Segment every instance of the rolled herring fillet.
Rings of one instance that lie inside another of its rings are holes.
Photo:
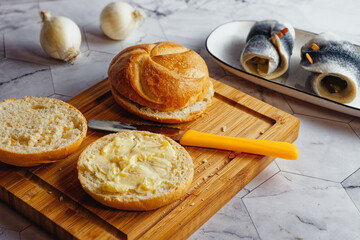
[[[320,96],[342,103],[349,103],[353,101],[357,95],[359,90],[360,76],[360,55],[359,51],[352,43],[343,40],[333,33],[329,32],[318,34],[315,38],[308,41],[301,49],[301,57],[300,66],[305,70],[312,72],[310,78],[312,87],[315,93]]]
[[[274,20],[267,20],[256,22],[251,29],[247,37],[245,46],[242,52],[240,59],[242,65],[247,72],[269,79],[274,79],[279,77],[285,73],[288,70],[290,58],[293,49],[295,37],[295,32],[293,28],[290,24],[280,23]]]

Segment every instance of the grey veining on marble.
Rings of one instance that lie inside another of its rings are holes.
[[[236,20],[251,20],[276,19],[291,23],[296,28],[316,33],[327,31],[333,31],[348,40],[360,45],[360,36],[358,32],[360,1],[354,0],[341,1],[309,0],[304,1],[268,0],[170,0],[145,0],[129,1],[135,8],[145,13],[147,17],[143,25],[124,41],[115,41],[108,38],[100,31],[99,22],[100,12],[111,0],[67,0],[57,1],[35,0],[3,0],[0,6],[0,100],[28,95],[55,97],[66,101],[107,77],[107,71],[110,61],[119,52],[130,45],[163,41],[173,41],[192,49],[201,55],[207,63],[210,76],[218,80],[295,116],[301,120],[299,136],[295,143],[299,149],[300,157],[295,161],[277,159],[268,166],[219,211],[191,236],[190,240],[221,239],[331,239],[360,240],[360,119],[313,105],[281,94],[256,85],[234,75],[223,69],[212,60],[205,48],[205,40],[212,30],[224,23]],[[39,38],[41,26],[39,14],[40,10],[49,10],[54,15],[69,17],[77,23],[82,31],[82,43],[80,55],[73,64],[67,64],[47,56],[41,48]],[[46,240],[54,238],[0,202],[0,239],[39,239]]]
[[[0,6],[0,33],[4,33],[13,31],[19,28],[35,22],[38,22],[40,18],[39,13],[39,7],[38,3],[31,3],[27,4],[17,4],[15,9],[13,6],[6,5]]]
[[[227,205],[220,210],[216,214],[216,218],[212,218],[207,222],[194,234],[188,240],[213,239],[255,239],[260,239],[258,233],[253,225],[246,208],[241,198],[237,198],[235,197],[228,202]]]
[[[145,13],[148,17],[149,18],[160,19],[182,10],[187,9],[188,7],[187,1],[170,1],[162,0],[154,1],[150,1],[144,0],[146,1],[132,1],[131,4],[137,9]]]
[[[279,173],[242,199],[245,204],[260,236],[263,240],[270,239],[354,239],[360,235],[359,229],[360,223],[360,214],[342,187],[341,184],[288,173]]]
[[[346,179],[342,182],[342,184],[346,191],[357,207],[360,211],[360,167],[356,172],[351,175]]]
[[[0,100],[2,100],[14,97],[19,98],[25,96],[47,96],[54,93],[54,89],[51,76],[50,68],[47,66],[30,63],[14,60],[5,59],[0,62],[0,83]]]
[[[241,199],[248,194],[264,182],[280,171],[275,162],[274,161],[249,183],[231,200],[218,212],[194,234],[189,239],[193,240],[204,239],[260,239],[252,223],[248,213]]]
[[[36,3],[40,1],[44,1],[42,0],[2,0],[1,3],[3,5],[10,5],[17,4],[32,3]]]
[[[190,48],[199,53],[201,48],[203,48],[206,39],[210,32],[220,24],[218,23],[227,22],[231,20],[229,15],[224,13],[216,12],[216,13],[203,10],[187,9],[172,14],[168,16],[164,17],[159,20],[161,25],[168,40],[171,41],[176,42],[189,48]]]
[[[261,172],[250,182],[234,197],[241,198],[242,198],[266,181],[279,172],[280,170],[275,161],[271,163]]]
[[[319,118],[326,119],[348,123],[355,118],[353,117],[355,116],[346,115],[348,114],[341,113],[325,108],[297,99],[293,98],[289,96],[284,96],[287,101],[291,106],[295,113],[301,114],[304,115],[313,116]]]
[[[52,66],[51,69],[54,85],[55,93],[70,96],[74,96],[78,94],[84,90],[94,85],[107,77],[107,73],[108,67],[114,55],[113,54],[94,52],[96,51],[87,51],[79,54],[78,59],[72,64],[64,64]]]
[[[63,1],[55,1],[41,2],[39,3],[40,7],[39,8],[44,11],[50,11],[53,16],[62,16],[67,17],[71,19],[80,27],[82,27],[100,19],[100,14],[103,8],[109,3],[114,1],[108,0],[94,1],[82,0],[78,0],[74,1],[70,0],[65,0]]]
[[[88,25],[84,27],[87,41],[89,46],[89,49],[101,52],[105,52],[115,54],[119,53],[121,50],[133,45],[140,44],[160,42],[163,41],[168,41],[164,35],[159,22],[157,19],[147,19],[142,26],[138,28],[135,32],[123,41],[116,41],[109,38],[103,33],[98,22]]]
[[[286,171],[320,178],[337,182],[341,182],[359,168],[360,164],[359,159],[359,150],[360,140],[356,135],[348,124],[299,115],[294,115],[299,118],[301,122],[299,135],[295,143],[300,150],[298,160],[294,161],[289,161],[281,159],[275,159],[280,169]]]
[[[206,0],[189,0],[188,3],[189,8],[200,10],[204,10],[210,12],[220,12],[228,15],[233,17],[233,12],[242,12],[243,8],[249,5],[249,1],[238,1],[234,0],[228,1]]]
[[[40,44],[40,33],[42,25],[38,19],[35,23],[25,26],[9,33],[5,35],[6,53],[7,58],[17,59],[30,62],[47,65],[52,65],[63,64],[60,60],[50,58],[43,50]],[[82,40],[80,48],[80,52],[88,51],[87,43],[85,39],[84,33],[82,30]]]

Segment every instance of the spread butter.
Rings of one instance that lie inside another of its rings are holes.
[[[159,136],[154,135],[150,136],[144,135],[136,135],[130,134],[122,137],[116,137],[100,149],[97,153],[90,156],[88,160],[81,166],[95,176],[101,183],[101,187],[103,191],[115,193],[137,192],[138,193],[155,192],[157,187],[161,184],[169,180],[171,172],[173,168],[172,163],[176,156],[175,152],[170,143]]]

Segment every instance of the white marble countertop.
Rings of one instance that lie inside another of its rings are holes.
[[[354,0],[337,1],[321,0],[241,0],[174,0],[170,1],[154,0],[142,0],[130,2],[138,9],[148,14],[145,24],[135,33],[123,42],[109,40],[101,32],[99,26],[99,17],[101,10],[109,1],[69,0],[57,1],[15,0],[0,0],[0,100],[27,95],[48,96],[67,100],[105,78],[109,63],[116,53],[128,46],[142,43],[168,40],[179,43],[200,53],[207,62],[212,77],[270,104],[295,116],[301,120],[299,136],[295,143],[299,149],[300,155],[298,160],[292,161],[277,159],[262,172],[218,212],[190,237],[190,239],[345,239],[353,240],[360,238],[360,119],[323,108],[268,90],[241,79],[224,70],[212,61],[205,49],[204,42],[209,33],[216,27],[224,23],[236,20],[252,20],[275,19],[282,20],[290,23],[296,28],[316,33],[332,31],[340,35],[345,39],[360,45],[359,22],[360,1]],[[73,65],[65,64],[48,58],[42,50],[39,43],[40,26],[39,10],[50,10],[52,14],[66,16],[74,20],[82,30],[83,42],[80,55]],[[0,239],[50,239],[54,238],[0,201]]]

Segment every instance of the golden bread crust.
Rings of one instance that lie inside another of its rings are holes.
[[[38,153],[19,153],[2,149],[0,149],[1,162],[11,165],[23,167],[31,167],[40,165],[46,163],[50,163],[55,162],[61,160],[65,158],[69,155],[77,150],[80,146],[82,142],[86,135],[86,130],[80,139],[65,147],[56,150],[46,151]]]
[[[172,111],[180,109],[190,105],[204,98],[210,86],[210,80],[207,66],[205,62],[199,54],[178,44],[170,42],[159,42],[161,43],[136,45],[128,48],[119,53],[112,61],[109,66],[108,75],[112,87],[123,96],[141,105],[158,110],[167,111]]]

